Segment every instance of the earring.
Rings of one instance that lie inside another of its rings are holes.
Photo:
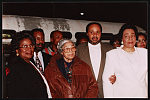
[[[19,56],[19,53],[16,53],[16,56]]]
[[[123,45],[123,41],[121,41],[122,46]]]

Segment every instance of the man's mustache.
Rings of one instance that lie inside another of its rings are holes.
[[[94,38],[98,39],[98,37],[92,37],[92,39],[96,39]]]
[[[42,43],[38,43],[40,44],[36,44],[37,46],[41,45],[45,45]]]

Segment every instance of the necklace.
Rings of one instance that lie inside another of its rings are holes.
[[[69,68],[65,62],[64,62],[66,74],[67,74],[67,80],[70,85],[72,82],[72,69],[71,64]]]
[[[133,48],[128,48],[122,47],[123,50],[129,53],[133,53],[135,51],[135,47]]]

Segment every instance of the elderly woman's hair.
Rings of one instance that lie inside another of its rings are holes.
[[[64,44],[69,42],[73,43],[74,47],[75,46],[74,42],[72,40],[68,39],[61,39],[58,43],[57,48],[59,53],[61,53],[63,51],[62,48],[64,45]]]
[[[135,25],[131,24],[127,24],[127,23],[123,25],[119,31],[119,35],[122,40],[123,33],[125,29],[133,29],[135,33],[136,37],[138,32],[138,31]]]
[[[22,32],[17,32],[16,36],[14,36],[11,42],[11,47],[12,51],[11,49],[12,53],[15,53],[18,48],[19,50],[20,42],[21,40],[26,39],[26,38],[31,40],[32,44],[35,45],[35,40],[33,36],[32,36],[30,31],[20,31]]]

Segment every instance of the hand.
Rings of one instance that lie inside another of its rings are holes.
[[[116,78],[115,73],[113,76],[112,74],[109,78],[110,83],[114,84],[116,80]]]

